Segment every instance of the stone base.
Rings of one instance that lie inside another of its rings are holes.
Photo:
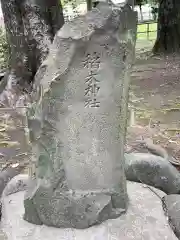
[[[2,230],[7,237],[1,239],[15,240],[24,240],[22,239],[30,240],[34,239],[43,240],[49,239],[58,240],[107,240],[111,239],[116,240],[128,240],[132,239],[139,240],[145,240],[149,239],[158,240],[175,240],[177,239],[169,225],[167,219],[164,214],[161,201],[153,192],[143,186],[142,184],[133,182],[127,182],[128,192],[130,202],[127,213],[116,219],[106,221],[99,225],[84,230],[68,229],[60,229],[51,227],[34,225],[23,220],[24,208],[23,202],[24,198],[24,191],[12,194],[8,196],[4,196],[2,200],[3,202],[3,207],[1,227]],[[154,190],[162,197],[166,194],[156,189]]]
[[[28,191],[26,192],[25,197],[24,203],[25,213],[23,218],[30,223],[38,225],[43,225],[50,226],[60,228],[66,228],[85,229],[92,226],[97,225],[109,219],[113,219],[117,218],[127,211],[128,201],[127,191],[126,193],[119,191],[120,188],[110,192],[109,190],[102,192],[103,191],[96,192],[64,191],[61,187],[54,190],[52,186],[49,187],[45,181],[39,180],[38,188],[36,180],[30,180],[28,187]]]

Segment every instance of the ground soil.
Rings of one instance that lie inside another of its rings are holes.
[[[138,148],[136,140],[141,137],[149,137],[162,146],[172,155],[178,160],[180,166],[180,56],[175,55],[167,56],[150,56],[151,45],[150,44],[142,48],[142,43],[137,42],[136,61],[132,71],[132,78],[130,95],[130,99],[129,110],[134,109],[135,119],[130,123],[130,127],[128,128],[127,141],[127,149]]]

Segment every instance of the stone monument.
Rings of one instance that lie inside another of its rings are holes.
[[[136,14],[128,4],[120,8],[104,3],[82,17],[79,17],[68,23],[57,33],[47,59],[37,72],[33,95],[34,104],[28,113],[29,136],[34,154],[34,162],[31,172],[31,179],[26,175],[18,175],[9,182],[4,190],[1,198],[2,212],[0,238],[11,240],[15,239],[66,240],[110,240],[128,240],[132,239],[141,240],[153,239],[158,240],[168,239],[176,240],[179,235],[178,205],[180,188],[180,173],[169,163],[168,159],[150,154],[138,153],[124,154],[123,148],[126,129],[128,93],[130,81],[129,73],[133,62],[136,31]],[[173,228],[175,235],[170,227],[167,220]]]
[[[125,213],[128,206],[128,201],[124,168],[124,144],[126,128],[128,93],[130,82],[129,71],[133,62],[136,31],[136,13],[126,6],[120,9],[106,3],[100,3],[98,7],[89,12],[84,16],[79,17],[70,22],[66,23],[56,35],[48,57],[37,73],[33,95],[36,99],[28,117],[30,136],[35,156],[36,164],[34,176],[25,197],[24,204],[25,210],[24,219],[32,223],[58,227],[86,228],[112,218],[116,218]]]

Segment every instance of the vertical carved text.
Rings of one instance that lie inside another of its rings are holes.
[[[84,63],[83,61],[84,67],[88,69],[88,74],[85,80],[86,88],[85,87],[85,92],[84,94],[87,98],[85,102],[85,107],[90,107],[90,108],[94,107],[98,107],[100,106],[100,102],[97,101],[97,95],[99,91],[100,87],[99,86],[99,81],[97,78],[97,74],[99,69],[100,63],[100,58],[96,52],[92,53],[94,54],[87,54]]]

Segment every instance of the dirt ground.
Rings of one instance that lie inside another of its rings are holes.
[[[165,147],[169,154],[171,154],[180,162],[180,56],[157,57],[149,56],[149,51],[154,43],[141,47],[143,44],[138,42],[136,48],[136,61],[132,71],[132,80],[131,85],[129,110],[134,109],[134,118],[131,122],[127,136],[127,148],[130,149],[136,146],[135,140],[143,136],[146,137],[150,137],[155,141],[153,142],[159,144],[164,147]]]

